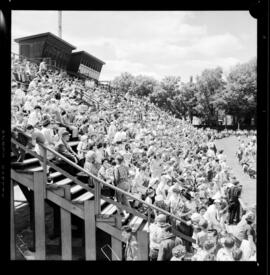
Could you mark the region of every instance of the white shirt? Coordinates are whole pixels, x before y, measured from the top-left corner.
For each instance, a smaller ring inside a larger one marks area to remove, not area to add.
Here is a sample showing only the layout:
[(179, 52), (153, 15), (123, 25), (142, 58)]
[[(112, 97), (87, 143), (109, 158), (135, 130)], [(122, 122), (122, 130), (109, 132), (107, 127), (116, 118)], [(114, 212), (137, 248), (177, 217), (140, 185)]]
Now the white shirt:
[(18, 105), (23, 105), (25, 100), (25, 94), (21, 89), (17, 89), (15, 92), (13, 100), (13, 104)]
[(209, 225), (209, 228), (213, 228), (219, 230), (220, 230), (220, 226), (219, 215), (218, 211), (214, 204), (210, 205), (204, 215), (204, 218), (208, 221)]
[(31, 126), (35, 126), (40, 120), (41, 122), (41, 115), (36, 113), (35, 111), (34, 111), (30, 113), (28, 120), (28, 124), (33, 125)]
[(216, 261), (234, 261), (233, 256), (232, 258), (232, 253), (226, 249), (224, 248), (222, 248), (218, 250), (216, 258)]

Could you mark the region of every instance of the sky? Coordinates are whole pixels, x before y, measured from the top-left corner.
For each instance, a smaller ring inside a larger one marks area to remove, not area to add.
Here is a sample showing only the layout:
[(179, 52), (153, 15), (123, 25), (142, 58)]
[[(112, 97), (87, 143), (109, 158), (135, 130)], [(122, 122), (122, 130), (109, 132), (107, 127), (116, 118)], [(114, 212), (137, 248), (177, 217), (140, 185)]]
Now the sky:
[[(198, 75), (205, 69), (210, 69), (221, 65), (225, 74), (229, 72), (230, 68), (236, 64), (246, 62), (257, 56), (257, 21), (246, 11), (62, 11), (62, 39), (77, 47), (76, 51), (84, 50), (102, 60), (106, 63), (102, 69), (100, 80), (111, 80), (125, 71), (137, 76), (141, 74), (151, 76), (159, 80), (171, 75), (180, 76), (182, 81), (187, 82), (190, 77)], [(12, 51), (18, 53), (18, 44), (13, 40), (16, 38), (48, 32), (58, 35), (58, 11), (12, 11)]]

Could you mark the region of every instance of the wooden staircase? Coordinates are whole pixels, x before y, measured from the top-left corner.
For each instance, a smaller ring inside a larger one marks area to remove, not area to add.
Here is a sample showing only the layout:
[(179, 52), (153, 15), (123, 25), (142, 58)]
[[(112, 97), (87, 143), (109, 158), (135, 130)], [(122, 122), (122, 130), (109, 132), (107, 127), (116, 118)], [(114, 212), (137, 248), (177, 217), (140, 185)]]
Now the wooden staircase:
[[(95, 200), (95, 190), (89, 188), (85, 189), (83, 183), (78, 184), (79, 180), (72, 177), (67, 176), (62, 173), (61, 169), (55, 166), (54, 172), (50, 175), (54, 183), (50, 185), (48, 182), (44, 183), (44, 177), (43, 168), (40, 163), (39, 159), (28, 154), (26, 159), (22, 163), (20, 169), (11, 169), (11, 177), (13, 184), (17, 182), (25, 186), (34, 191), (34, 199), (35, 219), (36, 259), (46, 259), (45, 242), (45, 226), (44, 199), (48, 200), (60, 207), (61, 221), (62, 260), (72, 260), (72, 244), (71, 215), (74, 215), (83, 220), (85, 232), (84, 241), (85, 239), (85, 260), (96, 260), (96, 227), (110, 235), (112, 239), (111, 244), (114, 251), (119, 259), (122, 259), (122, 244), (121, 229), (122, 225), (130, 225), (137, 236), (141, 260), (148, 260), (148, 245), (147, 218), (139, 212), (134, 210), (123, 218), (117, 214), (117, 202), (100, 195), (98, 206)], [(72, 146), (76, 146), (75, 142)]]

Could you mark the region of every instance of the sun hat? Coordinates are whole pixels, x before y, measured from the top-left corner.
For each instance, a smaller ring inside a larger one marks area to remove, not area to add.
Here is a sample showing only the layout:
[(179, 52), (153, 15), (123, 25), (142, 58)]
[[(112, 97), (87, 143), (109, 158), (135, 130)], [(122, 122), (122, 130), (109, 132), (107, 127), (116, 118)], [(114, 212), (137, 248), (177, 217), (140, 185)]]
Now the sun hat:
[(49, 125), (50, 124), (50, 120), (49, 119), (45, 119), (42, 123), (42, 126), (45, 127)]

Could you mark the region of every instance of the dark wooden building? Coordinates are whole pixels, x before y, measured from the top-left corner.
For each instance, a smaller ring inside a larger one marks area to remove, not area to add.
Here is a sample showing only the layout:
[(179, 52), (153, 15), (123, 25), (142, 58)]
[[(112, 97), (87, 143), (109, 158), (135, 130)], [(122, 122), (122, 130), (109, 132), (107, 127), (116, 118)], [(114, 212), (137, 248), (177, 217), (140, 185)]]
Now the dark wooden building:
[(82, 77), (83, 77), (97, 81), (99, 80), (100, 72), (101, 74), (102, 67), (105, 63), (105, 62), (84, 51), (79, 51), (77, 52), (73, 52), (71, 56), (70, 61), (67, 68), (68, 72), (69, 73)]
[(51, 60), (55, 61), (54, 65), (59, 68), (66, 70), (71, 57), (72, 50), (76, 49), (76, 47), (70, 44), (62, 39), (51, 33), (45, 33), (24, 37), (13, 40), (19, 44), (19, 54), (24, 56), (30, 60), (38, 63), (44, 58), (51, 58)]

